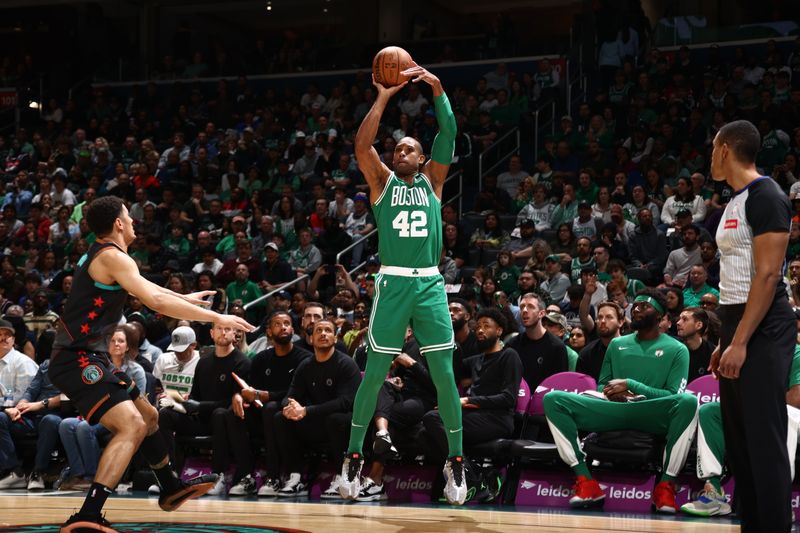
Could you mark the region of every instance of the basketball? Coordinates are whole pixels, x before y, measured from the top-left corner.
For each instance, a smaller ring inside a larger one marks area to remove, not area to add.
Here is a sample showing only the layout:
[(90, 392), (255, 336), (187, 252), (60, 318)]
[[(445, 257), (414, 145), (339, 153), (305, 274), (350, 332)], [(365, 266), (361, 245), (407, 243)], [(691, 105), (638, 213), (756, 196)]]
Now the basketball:
[(387, 88), (401, 84), (409, 78), (400, 74), (401, 72), (411, 67), (413, 61), (409, 53), (402, 48), (395, 46), (389, 46), (379, 51), (376, 55), (373, 61), (372, 69), (375, 81)]

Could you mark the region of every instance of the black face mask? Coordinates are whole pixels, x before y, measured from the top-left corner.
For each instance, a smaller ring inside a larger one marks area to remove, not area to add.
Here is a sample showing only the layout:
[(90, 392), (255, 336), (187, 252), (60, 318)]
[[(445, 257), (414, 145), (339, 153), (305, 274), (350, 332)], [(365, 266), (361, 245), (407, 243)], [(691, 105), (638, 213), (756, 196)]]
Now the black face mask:
[(458, 318), (460, 319), (457, 319), (452, 322), (452, 326), (454, 331), (459, 331), (463, 328), (466, 323), (466, 319), (462, 318)]
[(638, 331), (651, 329), (655, 327), (660, 321), (661, 317), (654, 313), (653, 314), (649, 314), (641, 318), (640, 320), (631, 322), (631, 327), (634, 331)]
[(497, 340), (497, 336), (490, 336), (492, 337), (487, 337), (483, 340), (477, 340), (477, 347), (480, 352), (484, 352), (492, 347), (496, 344)]

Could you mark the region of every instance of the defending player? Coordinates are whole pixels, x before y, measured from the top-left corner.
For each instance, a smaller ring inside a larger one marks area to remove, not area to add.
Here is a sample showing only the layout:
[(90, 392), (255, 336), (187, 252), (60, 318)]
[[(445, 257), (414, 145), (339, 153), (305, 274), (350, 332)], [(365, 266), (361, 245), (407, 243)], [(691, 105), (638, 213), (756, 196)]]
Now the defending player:
[(141, 450), (154, 472), (161, 489), (159, 504), (164, 511), (174, 511), (187, 500), (203, 495), (214, 486), (216, 475), (202, 476), (186, 482), (181, 481), (171, 467), (166, 444), (158, 431), (158, 413), (126, 374), (114, 371), (105, 352), (106, 335), (118, 324), (129, 293), (137, 297), (148, 307), (159, 313), (181, 319), (210, 322), (250, 332), (255, 328), (239, 317), (218, 314), (200, 307), (206, 303), (201, 299), (213, 291), (181, 295), (150, 282), (141, 276), (136, 264), (127, 253), (127, 248), (135, 239), (133, 221), (121, 199), (108, 196), (93, 200), (85, 215), (90, 229), (99, 237), (80, 260), (74, 278), (72, 292), (59, 321), (49, 372), (51, 382), (75, 404), (84, 418), (91, 423), (101, 422), (114, 435), (101, 456), (95, 477), (82, 508), (61, 527), (61, 533), (86, 532), (115, 533), (101, 514), (102, 507), (124, 472), (137, 448)]
[(440, 130), (434, 141), (430, 160), (426, 160), (419, 141), (407, 136), (397, 143), (393, 158), (393, 172), (382, 163), (373, 145), (382, 114), (390, 98), (408, 82), (387, 89), (373, 80), (378, 94), (374, 104), (360, 126), (356, 137), (355, 146), (359, 167), (370, 187), (370, 197), (379, 232), (379, 250), (382, 266), (375, 280), (375, 298), (370, 322), (367, 370), (355, 399), (349, 446), (342, 468), (340, 494), (346, 499), (355, 499), (360, 493), (360, 473), (363, 465), (362, 446), (366, 432), (374, 413), (378, 391), (394, 358), (401, 352), (407, 325), (411, 322), (422, 353), (427, 359), (431, 376), (437, 388), (438, 408), (447, 433), (449, 456), (444, 467), (446, 500), (453, 504), (462, 504), (466, 497), (462, 443), (461, 407), (452, 369), (453, 333), (442, 276), (437, 268), (442, 248), (441, 194), (454, 150), (456, 122), (447, 97), (438, 78), (423, 68), (415, 65), (402, 73), (412, 78), (412, 83), (423, 81), (432, 86), (436, 116)]

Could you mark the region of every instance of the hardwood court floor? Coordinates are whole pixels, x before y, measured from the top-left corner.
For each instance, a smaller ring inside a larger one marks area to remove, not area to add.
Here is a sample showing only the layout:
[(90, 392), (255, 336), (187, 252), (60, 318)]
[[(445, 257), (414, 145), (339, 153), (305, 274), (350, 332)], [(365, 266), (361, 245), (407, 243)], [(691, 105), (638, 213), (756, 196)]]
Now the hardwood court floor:
[[(739, 532), (739, 525), (726, 520), (703, 520), (684, 517), (660, 519), (647, 516), (626, 516), (597, 513), (574, 513), (552, 509), (493, 508), (404, 505), (282, 502), (249, 499), (221, 500), (208, 497), (187, 503), (176, 513), (163, 513), (158, 507), (156, 497), (111, 497), (105, 507), (110, 522), (159, 522), (166, 528), (169, 523), (218, 524), (283, 528), (309, 532), (367, 532), (372, 533), (395, 532), (423, 533), (450, 532), (456, 533), (529, 532), (533, 529), (538, 532), (589, 532), (610, 531), (671, 533), (676, 532)], [(28, 524), (59, 524), (82, 504), (83, 497), (56, 495), (29, 495), (20, 492), (20, 496), (0, 495), (0, 528)]]

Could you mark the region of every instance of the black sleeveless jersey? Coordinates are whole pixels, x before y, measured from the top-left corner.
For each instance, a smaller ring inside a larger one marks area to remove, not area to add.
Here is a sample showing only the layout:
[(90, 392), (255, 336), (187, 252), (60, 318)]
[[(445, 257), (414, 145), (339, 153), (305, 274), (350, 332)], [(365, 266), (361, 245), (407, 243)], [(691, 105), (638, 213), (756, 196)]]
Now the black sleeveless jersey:
[(110, 242), (99, 243), (95, 242), (78, 262), (73, 279), (72, 289), (58, 323), (54, 346), (54, 350), (66, 349), (71, 350), (99, 351), (103, 352), (107, 351), (107, 337), (110, 332), (119, 323), (128, 294), (119, 284), (107, 285), (96, 281), (89, 275), (89, 267), (92, 261), (97, 255), (110, 247), (119, 247), (115, 244)]

